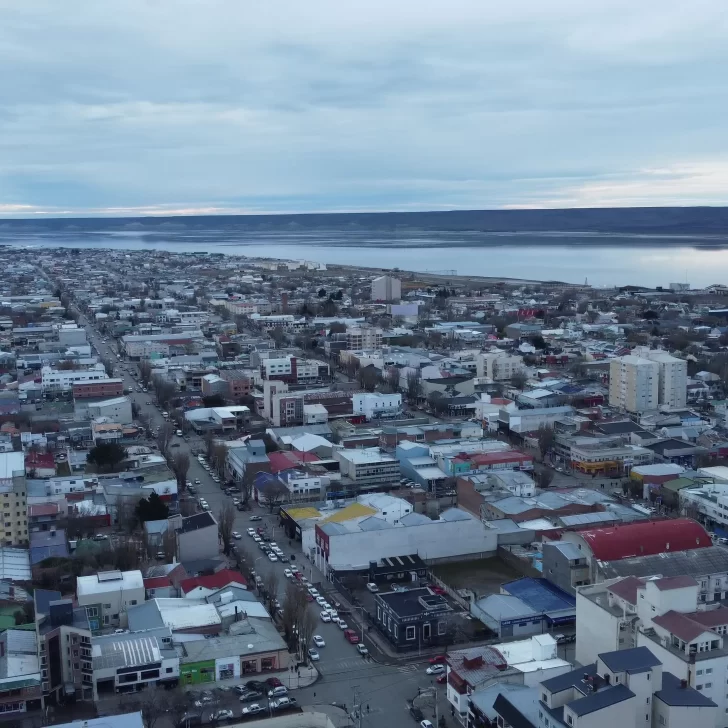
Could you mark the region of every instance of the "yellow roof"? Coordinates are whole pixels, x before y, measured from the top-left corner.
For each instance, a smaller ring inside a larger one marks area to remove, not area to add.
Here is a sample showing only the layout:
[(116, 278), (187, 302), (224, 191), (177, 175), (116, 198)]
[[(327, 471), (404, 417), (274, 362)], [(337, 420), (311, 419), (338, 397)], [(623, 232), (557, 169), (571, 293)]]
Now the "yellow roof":
[(312, 518), (318, 518), (322, 515), (316, 508), (310, 507), (302, 507), (298, 508), (290, 508), (284, 509), (291, 518), (296, 521)]
[(377, 514), (377, 510), (368, 506), (358, 503), (354, 503), (344, 508), (337, 511), (332, 515), (322, 520), (322, 523), (333, 522), (338, 523), (357, 518), (369, 516)]

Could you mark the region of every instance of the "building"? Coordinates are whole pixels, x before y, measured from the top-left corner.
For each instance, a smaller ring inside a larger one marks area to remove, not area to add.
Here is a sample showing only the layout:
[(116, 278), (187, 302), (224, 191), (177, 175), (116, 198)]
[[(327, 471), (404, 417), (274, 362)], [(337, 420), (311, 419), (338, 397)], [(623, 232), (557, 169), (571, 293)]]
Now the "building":
[(535, 408), (512, 411), (501, 409), (498, 416), (498, 425), (499, 429), (522, 435), (538, 431), (540, 427), (553, 427), (555, 422), (573, 414), (575, 410), (570, 406), (563, 406)]
[(638, 356), (646, 358), (657, 363), (659, 367), (658, 384), (658, 402), (660, 406), (668, 407), (672, 409), (685, 407), (687, 395), (687, 360), (675, 357), (663, 350), (654, 350), (647, 347), (637, 347), (633, 353)]
[(131, 399), (126, 396), (122, 396), (88, 403), (86, 410), (88, 419), (98, 419), (103, 418), (109, 422), (123, 425), (132, 424), (134, 420), (132, 413), (132, 406)]
[(396, 648), (402, 650), (418, 650), (442, 644), (451, 644), (453, 637), (453, 610), (445, 598), (435, 593), (428, 588), (418, 588), (405, 591), (395, 591), (375, 594), (376, 613), (372, 614), (373, 622)]
[(355, 350), (380, 349), (382, 345), (382, 339), (383, 333), (382, 329), (374, 327), (357, 327), (353, 328), (348, 328), (345, 335), (345, 349), (350, 350)]
[(505, 704), (496, 702), (496, 708), (511, 725), (524, 727), (530, 725), (534, 728), (602, 728), (606, 726), (628, 726), (638, 728), (648, 728), (652, 726), (679, 727), (723, 725), (725, 721), (718, 706), (703, 693), (681, 684), (680, 678), (670, 671), (673, 665), (663, 661), (650, 649), (639, 647), (628, 650), (598, 654), (596, 662), (542, 682), (539, 687), (538, 716), (532, 714), (527, 722), (518, 722), (517, 714), (510, 712)]
[(477, 377), (486, 377), (494, 381), (508, 381), (517, 373), (523, 371), (524, 366), (522, 357), (509, 354), (504, 351), (494, 351), (476, 355), (476, 373)]
[(632, 355), (629, 355), (613, 359), (610, 363), (609, 398), (610, 405), (619, 409), (637, 413), (649, 410), (657, 409), (659, 402), (659, 364), (649, 359)]
[(373, 490), (396, 483), (400, 477), (399, 461), (390, 455), (383, 452), (378, 448), (367, 448), (363, 449), (340, 449), (333, 452), (333, 458), (339, 462), (342, 479), (346, 479), (347, 483), (357, 490)]
[(18, 724), (22, 723), (20, 716), (28, 711), (40, 710), (42, 702), (40, 661), (38, 655), (38, 638), (35, 630), (8, 629), (0, 633), (0, 716), (15, 716)]
[(92, 368), (79, 370), (69, 369), (55, 369), (49, 366), (43, 366), (41, 370), (41, 383), (43, 394), (71, 391), (74, 384), (85, 382), (97, 382), (108, 379), (103, 364), (96, 364)]
[(544, 541), (542, 548), (543, 558), (543, 575), (550, 582), (567, 593), (575, 595), (577, 587), (590, 583), (589, 566), (586, 556), (576, 545), (567, 541)]
[(72, 383), (72, 392), (75, 400), (83, 399), (110, 398), (118, 397), (123, 394), (124, 384), (123, 379), (119, 378), (111, 378), (98, 380), (79, 382)]
[(373, 279), (371, 285), (371, 301), (393, 302), (401, 300), (401, 280), (385, 275)]
[(63, 599), (60, 592), (36, 589), (34, 593), (38, 658), (40, 664), (43, 704), (57, 704), (70, 700), (91, 700), (93, 696), (93, 670), (91, 654), (91, 631), (86, 608), (74, 606), (71, 599)]
[(297, 385), (315, 384), (328, 379), (330, 374), (329, 364), (313, 359), (304, 359), (289, 355), (285, 357), (264, 359), (261, 363), (261, 377), (265, 380), (278, 380)]
[(715, 723), (705, 722), (700, 725), (724, 726), (728, 698), (726, 688), (726, 671), (728, 667), (728, 646), (724, 641), (728, 632), (728, 609), (722, 605), (714, 609), (701, 608), (698, 600), (699, 588), (697, 581), (689, 575), (673, 577), (637, 579), (630, 577), (580, 589), (577, 595), (577, 636), (576, 659), (586, 665), (605, 645), (617, 645), (615, 655), (629, 654), (635, 647), (652, 653), (686, 689), (691, 688), (719, 707)]
[(219, 543), (218, 525), (213, 515), (209, 512), (203, 512), (187, 517), (173, 517), (173, 527), (176, 533), (176, 544), (177, 558), (181, 563), (203, 559), (210, 559), (218, 557), (220, 552)]
[(603, 579), (603, 574), (610, 562), (642, 556), (702, 549), (712, 546), (712, 541), (709, 535), (698, 522), (686, 518), (668, 520), (652, 521), (627, 524), (604, 528), (591, 529), (562, 533), (562, 543), (573, 543), (578, 551), (585, 556), (588, 566), (588, 580), (584, 583), (595, 583)]
[(25, 475), (25, 456), (23, 452), (1, 452), (0, 457), (0, 497), (2, 504), (2, 519), (0, 523), (0, 541), (3, 546), (11, 546), (26, 545), (29, 539), (28, 534), (27, 490)]
[(437, 521), (414, 511), (409, 503), (380, 494), (369, 494), (387, 499), (382, 507), (372, 507), (364, 503), (356, 503), (315, 524), (314, 528), (302, 532), (303, 551), (311, 554), (315, 564), (325, 572), (359, 571), (368, 569), (370, 562), (389, 557), (404, 556), (415, 553), (429, 564), (457, 560), (482, 558), (495, 553), (497, 546), (497, 534), (472, 515), (455, 508), (443, 511)]
[(97, 631), (109, 626), (118, 627), (122, 622), (126, 623), (126, 613), (129, 608), (145, 601), (145, 592), (142, 575), (139, 570), (98, 572), (94, 575), (77, 577), (76, 590), (78, 605), (85, 608), (91, 629)]
[(402, 395), (398, 393), (394, 394), (371, 393), (367, 392), (360, 392), (353, 395), (352, 399), (353, 413), (356, 415), (363, 415), (367, 421), (389, 418), (394, 418), (400, 415), (402, 411)]

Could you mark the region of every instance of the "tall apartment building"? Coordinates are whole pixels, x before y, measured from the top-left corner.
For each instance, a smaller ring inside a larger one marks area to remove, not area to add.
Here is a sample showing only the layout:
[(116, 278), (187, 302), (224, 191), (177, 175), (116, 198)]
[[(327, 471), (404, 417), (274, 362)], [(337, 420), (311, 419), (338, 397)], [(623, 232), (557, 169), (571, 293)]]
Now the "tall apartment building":
[(638, 347), (634, 353), (639, 356), (649, 359), (659, 364), (658, 401), (660, 405), (679, 408), (686, 406), (687, 392), (687, 361), (673, 356), (662, 350), (652, 350), (646, 347)]
[(609, 397), (610, 405), (632, 412), (642, 412), (662, 406), (673, 408), (680, 408), (686, 406), (687, 390), (687, 361), (672, 356), (667, 352), (659, 350), (651, 350), (646, 347), (637, 347), (632, 354), (612, 360), (610, 364), (610, 384)]
[(401, 280), (385, 275), (374, 279), (371, 285), (371, 299), (374, 301), (397, 301), (401, 299)]
[(382, 329), (373, 327), (347, 328), (346, 335), (346, 349), (353, 350), (379, 349), (382, 345), (382, 339), (383, 333)]
[(0, 522), (0, 543), (5, 546), (27, 545), (29, 540), (28, 531), (27, 496), (25, 473), (25, 456), (23, 452), (5, 452), (0, 454), (0, 497), (2, 518)]
[(610, 368), (609, 402), (611, 406), (630, 412), (642, 412), (653, 409), (657, 409), (659, 402), (659, 364), (652, 360), (632, 355), (628, 355), (611, 360)]
[(476, 373), (478, 377), (486, 377), (495, 381), (506, 381), (511, 379), (515, 373), (522, 371), (524, 366), (522, 357), (511, 355), (502, 351), (496, 351), (476, 355)]

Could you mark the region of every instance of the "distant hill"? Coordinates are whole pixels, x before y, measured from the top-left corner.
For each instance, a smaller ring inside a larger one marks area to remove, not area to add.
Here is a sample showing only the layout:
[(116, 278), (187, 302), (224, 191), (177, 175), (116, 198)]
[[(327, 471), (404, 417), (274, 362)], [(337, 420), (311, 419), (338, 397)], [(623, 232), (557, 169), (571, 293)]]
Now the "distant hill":
[(623, 208), (528, 210), (483, 210), (461, 211), (274, 215), (235, 215), (129, 218), (0, 219), (0, 231), (5, 235), (16, 233), (86, 233), (96, 231), (176, 232), (202, 230), (232, 233), (255, 231), (337, 230), (343, 232), (351, 230), (394, 231), (421, 230), (451, 232), (495, 233), (522, 232), (547, 232), (649, 235), (670, 236), (712, 235), (723, 236), (728, 234), (728, 207), (654, 207), (650, 208)]

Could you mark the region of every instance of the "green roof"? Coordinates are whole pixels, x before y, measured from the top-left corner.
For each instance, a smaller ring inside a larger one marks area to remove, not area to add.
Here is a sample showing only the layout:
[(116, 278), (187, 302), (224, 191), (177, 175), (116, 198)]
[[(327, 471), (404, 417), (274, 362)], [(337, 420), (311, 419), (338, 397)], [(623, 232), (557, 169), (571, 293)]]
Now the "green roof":
[(676, 478), (662, 484), (662, 487), (670, 491), (676, 492), (686, 487), (697, 487), (711, 481), (711, 479), (704, 480), (702, 479)]

